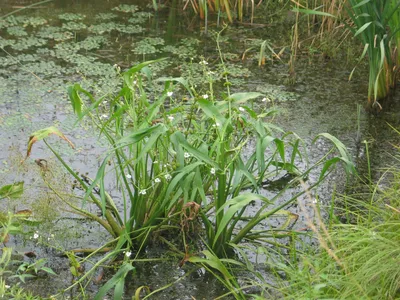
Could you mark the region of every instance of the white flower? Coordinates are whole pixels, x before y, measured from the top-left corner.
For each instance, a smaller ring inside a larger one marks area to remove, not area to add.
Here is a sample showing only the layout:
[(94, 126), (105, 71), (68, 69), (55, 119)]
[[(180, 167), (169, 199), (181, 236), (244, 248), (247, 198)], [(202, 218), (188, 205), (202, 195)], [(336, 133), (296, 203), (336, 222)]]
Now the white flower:
[(132, 252), (130, 251), (126, 251), (125, 254), (125, 256), (129, 258), (131, 256)]
[(102, 114), (100, 117), (100, 119), (107, 119), (108, 117), (108, 115), (106, 114)]
[(208, 65), (208, 62), (205, 60), (203, 60), (198, 63), (201, 65)]
[(137, 83), (137, 81), (135, 79), (133, 82), (133, 85), (136, 85)]
[(216, 172), (215, 168), (211, 168), (210, 172), (213, 176)]
[(313, 200), (313, 204), (317, 204), (318, 202), (318, 201), (315, 197)]
[(171, 92), (167, 92), (167, 96), (170, 97), (173, 95), (173, 92), (169, 91)]
[(158, 161), (157, 160), (152, 163), (154, 164), (158, 164)]
[(108, 101), (106, 101), (106, 100), (102, 102), (102, 105), (105, 106), (107, 105)]
[(39, 237), (39, 236), (38, 232), (35, 232), (33, 236), (34, 239), (38, 239)]
[(156, 183), (160, 183), (161, 181), (161, 179), (159, 178), (155, 178), (154, 182)]
[(206, 94), (205, 94), (201, 97), (204, 99), (208, 99), (210, 97)]
[(268, 98), (264, 97), (262, 100), (262, 102), (270, 102), (272, 101)]
[(146, 195), (146, 193), (147, 193), (145, 189), (139, 191), (139, 195)]
[(164, 176), (167, 181), (171, 180), (172, 178), (173, 177), (169, 174), (167, 174)]
[(4, 287), (7, 289), (11, 288), (10, 287), (10, 285), (5, 285)]
[(238, 111), (244, 112), (246, 110), (242, 107), (237, 108), (240, 110)]
[(131, 174), (126, 174), (126, 178), (131, 179), (132, 178)]
[(189, 158), (190, 156), (191, 155), (187, 152), (184, 153), (184, 158)]
[(172, 116), (168, 116), (168, 118), (170, 121), (174, 120), (174, 117)]
[(208, 71), (207, 74), (210, 75), (214, 75), (216, 73), (212, 71)]

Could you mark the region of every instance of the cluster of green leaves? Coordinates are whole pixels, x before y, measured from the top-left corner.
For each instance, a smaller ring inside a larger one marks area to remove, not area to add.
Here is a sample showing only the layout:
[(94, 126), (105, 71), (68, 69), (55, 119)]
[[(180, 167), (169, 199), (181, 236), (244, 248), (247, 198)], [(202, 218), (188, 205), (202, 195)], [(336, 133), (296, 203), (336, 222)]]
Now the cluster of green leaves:
[(399, 32), (400, 9), (399, 11), (400, 3), (397, 1), (350, 0), (347, 12), (355, 26), (350, 27), (355, 36), (359, 37), (364, 45), (364, 51), (361, 58), (368, 52), (369, 68), (369, 77), (368, 100), (371, 106), (378, 100), (386, 97), (389, 93), (390, 87), (394, 86), (396, 81), (395, 66), (398, 64), (397, 57), (393, 60), (392, 55), (392, 51), (398, 51), (393, 49), (390, 42), (394, 39), (396, 46), (399, 42)]
[[(108, 255), (107, 260), (127, 249), (142, 250), (155, 230), (181, 230), (189, 209), (189, 214), (198, 217), (204, 226), (204, 239), (210, 251), (204, 253), (209, 261), (230, 254), (233, 248), (244, 240), (261, 241), (269, 237), (268, 230), (254, 230), (264, 220), (278, 215), (286, 217), (282, 231), (296, 218), (284, 208), (295, 201), (303, 191), (284, 201), (278, 201), (286, 189), (305, 179), (311, 170), (323, 165), (320, 181), (324, 179), (333, 164), (342, 161), (352, 167), (343, 144), (328, 134), (321, 135), (332, 141), (340, 152), (340, 156), (328, 159), (325, 155), (318, 163), (303, 171), (296, 168), (295, 162), (303, 159), (300, 150), (301, 140), (293, 133), (285, 133), (267, 120), (276, 112), (272, 106), (258, 114), (253, 108), (253, 102), (262, 97), (261, 93), (230, 93), (229, 82), (227, 82), (227, 92), (221, 96), (216, 95), (206, 62), (202, 62), (205, 77), (209, 78), (209, 89), (204, 93), (197, 93), (195, 83), (182, 78), (160, 78), (155, 82), (148, 66), (156, 61), (148, 61), (135, 66), (119, 75), (123, 85), (117, 85), (119, 90), (96, 97), (76, 83), (69, 88), (69, 96), (78, 120), (90, 119), (98, 129), (101, 136), (109, 142), (110, 147), (94, 179), (86, 182), (76, 174), (65, 160), (46, 141), (46, 144), (77, 182), (85, 193), (83, 207), (69, 204), (72, 209), (103, 226), (115, 240), (114, 251)], [(288, 173), (295, 178), (272, 198), (263, 197), (258, 190), (264, 183)], [(111, 174), (116, 178), (122, 203), (113, 198), (106, 188), (106, 180)], [(107, 286), (107, 290), (118, 285), (123, 280), (132, 268), (131, 264), (125, 264)], [(35, 132), (31, 137), (32, 144), (54, 133), (65, 139), (58, 130), (52, 127)], [(164, 83), (163, 92), (150, 96), (148, 91), (156, 83)], [(181, 101), (173, 94), (179, 84), (187, 94)], [(247, 216), (247, 207), (257, 201), (257, 209), (254, 215)], [(86, 208), (88, 203), (97, 207), (101, 215)], [(202, 258), (191, 258), (193, 262), (204, 263)], [(236, 284), (232, 280), (228, 286), (235, 288)], [(210, 261), (209, 265), (212, 269), (215, 264)]]

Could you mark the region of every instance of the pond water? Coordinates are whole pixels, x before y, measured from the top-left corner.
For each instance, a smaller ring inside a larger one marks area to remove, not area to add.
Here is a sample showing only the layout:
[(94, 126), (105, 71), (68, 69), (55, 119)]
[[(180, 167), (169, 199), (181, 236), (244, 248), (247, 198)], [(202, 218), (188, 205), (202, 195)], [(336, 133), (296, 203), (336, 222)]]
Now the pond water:
[[(85, 88), (98, 93), (113, 89), (119, 80), (115, 65), (125, 69), (141, 61), (162, 57), (171, 58), (151, 67), (155, 77), (167, 75), (191, 77), (201, 85), (204, 81), (199, 63), (204, 58), (217, 74), (222, 73), (215, 41), (216, 20), (210, 19), (208, 26), (208, 34), (204, 34), (204, 23), (188, 11), (182, 12), (175, 1), (155, 12), (142, 1), (126, 1), (124, 5), (112, 0), (55, 0), (16, 13), (0, 20), (0, 165), (0, 186), (16, 181), (24, 180), (27, 189), (24, 201), (2, 204), (2, 208), (14, 211), (29, 209), (49, 221), (41, 227), (45, 238), (54, 234), (58, 237), (56, 246), (46, 247), (45, 240), (38, 245), (31, 240), (12, 237), (9, 243), (21, 254), (34, 250), (37, 256), (49, 258), (49, 264), (60, 276), (40, 279), (27, 284), (30, 289), (44, 295), (54, 294), (72, 281), (67, 259), (59, 256), (57, 248), (66, 249), (96, 247), (108, 240), (100, 226), (64, 212), (61, 208), (44, 205), (53, 199), (41, 186), (35, 159), (46, 159), (51, 166), (55, 159), (42, 143), (35, 144), (31, 158), (21, 166), (19, 162), (25, 154), (29, 135), (36, 130), (55, 124), (77, 146), (74, 150), (55, 140), (50, 140), (75, 169), (94, 177), (106, 149), (89, 126), (78, 127), (67, 97), (66, 86), (77, 81)], [(398, 144), (399, 138), (385, 123), (398, 128), (400, 124), (400, 98), (395, 94), (390, 105), (378, 116), (369, 115), (362, 108), (358, 114), (357, 105), (365, 105), (367, 90), (366, 75), (362, 74), (362, 66), (359, 76), (350, 82), (347, 81), (353, 63), (339, 63), (340, 59), (298, 59), (295, 84), (288, 86), (288, 66), (279, 60), (268, 60), (266, 66), (258, 67), (258, 55), (261, 43), (266, 40), (277, 49), (290, 46), (289, 28), (284, 17), (278, 18), (262, 13), (255, 22), (264, 26), (232, 25), (224, 31), (221, 46), (236, 91), (259, 91), (274, 101), (267, 103), (260, 102), (255, 105), (274, 105), (283, 112), (275, 121), (286, 130), (294, 131), (305, 140), (311, 162), (315, 161), (331, 148), (330, 144), (322, 140), (311, 142), (318, 133), (327, 132), (341, 139), (361, 168), (365, 167), (365, 152), (360, 140), (369, 140), (372, 165), (378, 177), (380, 168), (391, 162), (389, 154), (394, 152), (393, 144)], [(156, 289), (193, 272), (180, 282), (158, 294), (158, 299), (209, 299), (223, 292), (216, 281), (197, 271), (179, 268), (176, 261), (170, 260), (144, 265), (139, 270), (132, 289), (146, 283)], [(343, 192), (346, 178), (342, 172), (337, 172), (317, 191), (322, 206), (329, 202), (334, 184)], [(3, 0), (0, 9), (0, 15), (4, 15), (32, 2)], [(55, 168), (52, 174), (61, 185), (70, 185), (71, 181)], [(301, 216), (295, 228), (305, 228), (303, 212), (294, 204), (289, 210)], [(160, 257), (161, 248), (148, 253), (149, 257)], [(274, 193), (274, 189), (266, 189), (261, 192), (267, 196)], [(288, 190), (287, 198), (295, 194), (299, 189)], [(88, 288), (88, 293), (96, 291), (97, 285)], [(112, 190), (116, 182), (109, 182), (108, 190)], [(316, 180), (318, 174), (311, 174), (310, 181)], [(287, 61), (288, 56), (284, 54), (282, 60)]]

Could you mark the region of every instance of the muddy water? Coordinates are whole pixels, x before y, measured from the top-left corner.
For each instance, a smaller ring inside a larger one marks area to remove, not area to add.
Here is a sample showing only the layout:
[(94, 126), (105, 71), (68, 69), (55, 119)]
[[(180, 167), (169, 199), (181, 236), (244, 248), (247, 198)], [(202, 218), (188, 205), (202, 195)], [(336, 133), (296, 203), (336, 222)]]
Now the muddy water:
[[(58, 0), (15, 14), (6, 25), (0, 22), (0, 45), (6, 50), (0, 52), (0, 185), (23, 179), (28, 188), (24, 202), (5, 203), (3, 208), (14, 211), (30, 209), (40, 217), (45, 217), (50, 221), (40, 227), (41, 239), (39, 244), (29, 238), (35, 229), (26, 238), (12, 237), (10, 243), (20, 253), (34, 250), (38, 257), (49, 257), (49, 264), (60, 276), (41, 279), (30, 282), (29, 288), (43, 295), (53, 294), (66, 287), (72, 280), (67, 259), (59, 256), (59, 252), (45, 245), (66, 249), (99, 246), (108, 239), (100, 227), (57, 209), (44, 209), (52, 196), (43, 192), (34, 159), (46, 159), (52, 167), (54, 159), (43, 143), (35, 144), (32, 156), (22, 167), (18, 163), (25, 154), (28, 137), (34, 130), (55, 125), (77, 145), (75, 151), (54, 137), (49, 140), (74, 168), (93, 177), (107, 148), (89, 127), (77, 127), (66, 93), (66, 85), (77, 81), (94, 91), (111, 89), (117, 80), (114, 64), (126, 68), (137, 62), (162, 56), (172, 57), (162, 68), (153, 70), (157, 74), (171, 73), (177, 75), (187, 72), (183, 63), (202, 56), (215, 65), (218, 57), (212, 31), (216, 29), (216, 21), (210, 20), (209, 35), (204, 35), (204, 24), (195, 17), (172, 7), (165, 7), (158, 14), (143, 5), (143, 1), (126, 1), (129, 5), (138, 4), (138, 10), (149, 14), (139, 15), (113, 10), (121, 1)], [(225, 30), (221, 45), (238, 91), (258, 91), (269, 96), (282, 113), (276, 120), (278, 124), (287, 130), (293, 131), (303, 138), (308, 149), (310, 163), (315, 161), (330, 149), (331, 145), (322, 139), (311, 143), (318, 133), (327, 132), (340, 138), (349, 149), (354, 159), (361, 166), (365, 165), (365, 152), (360, 141), (369, 140), (372, 166), (377, 170), (389, 161), (389, 155), (400, 138), (387, 127), (386, 121), (398, 128), (400, 124), (400, 97), (395, 95), (391, 106), (378, 116), (371, 116), (362, 110), (357, 114), (357, 105), (363, 105), (366, 97), (366, 81), (362, 74), (351, 82), (346, 81), (353, 65), (340, 63), (336, 60), (315, 59), (312, 63), (299, 58), (295, 85), (287, 85), (287, 65), (278, 61), (269, 62), (262, 69), (257, 66), (257, 49), (247, 51), (256, 39), (267, 40), (281, 47), (288, 45), (287, 30), (284, 24), (269, 24), (270, 17), (257, 17), (257, 23), (268, 25), (264, 27), (251, 27), (236, 25)], [(176, 260), (170, 259), (163, 262), (140, 265), (131, 290), (145, 283), (156, 289), (191, 273), (172, 287), (160, 293), (158, 299), (209, 299), (222, 293), (221, 286), (200, 271), (178, 268)], [(340, 190), (344, 190), (345, 178), (343, 172), (338, 171), (317, 191), (322, 209), (328, 203), (334, 184)], [(3, 1), (0, 14), (4, 15), (17, 7), (33, 3), (26, 1)], [(71, 181), (54, 166), (52, 177), (56, 178), (61, 188), (70, 188)], [(305, 228), (304, 214), (296, 204), (289, 209), (300, 216), (295, 228)], [(151, 46), (139, 43), (147, 37), (162, 38), (164, 42)], [(159, 257), (167, 249), (154, 249), (148, 257)], [(280, 186), (262, 190), (262, 194), (272, 196)], [(287, 192), (281, 201), (290, 197), (301, 189), (297, 188)], [(88, 293), (94, 293), (99, 286), (93, 285), (88, 288)], [(319, 176), (316, 171), (310, 175), (310, 183)], [(109, 182), (108, 190), (112, 191), (115, 183)], [(274, 220), (273, 226), (279, 226), (279, 220)], [(56, 236), (55, 240), (47, 240), (52, 234)], [(246, 60), (240, 60), (246, 51)], [(276, 33), (287, 35), (278, 38)], [(306, 196), (302, 201), (308, 205)], [(17, 18), (24, 15), (24, 21)], [(313, 214), (311, 209), (306, 213)]]

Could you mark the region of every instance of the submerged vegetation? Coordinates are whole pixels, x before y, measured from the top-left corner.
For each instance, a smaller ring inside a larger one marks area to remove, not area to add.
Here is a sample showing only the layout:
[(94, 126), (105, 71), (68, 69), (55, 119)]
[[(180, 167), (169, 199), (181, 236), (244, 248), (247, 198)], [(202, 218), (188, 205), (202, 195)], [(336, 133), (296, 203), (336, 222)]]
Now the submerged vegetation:
[[(0, 295), (15, 299), (38, 299), (25, 290), (35, 291), (35, 280), (48, 277), (56, 278), (57, 271), (67, 273), (72, 282), (63, 281), (51, 298), (104, 299), (114, 293), (114, 300), (134, 295), (132, 299), (149, 299), (170, 288), (185, 278), (211, 274), (224, 288), (209, 297), (244, 299), (285, 298), (398, 298), (397, 243), (398, 197), (397, 170), (388, 172), (394, 179), (388, 188), (373, 184), (368, 160), (368, 194), (332, 195), (330, 204), (326, 206), (325, 180), (342, 173), (338, 183), (344, 186), (349, 178), (354, 181), (355, 167), (352, 156), (341, 141), (328, 132), (316, 134), (306, 141), (289, 129), (277, 125), (281, 103), (302, 101), (296, 89), (282, 87), (282, 82), (295, 82), (297, 63), (301, 54), (318, 55), (327, 63), (351, 33), (365, 45), (353, 51), (369, 59), (368, 105), (375, 109), (396, 85), (399, 37), (399, 1), (329, 1), (267, 2), (216, 0), (185, 1), (148, 1), (149, 12), (142, 5), (119, 4), (106, 13), (64, 12), (48, 16), (6, 14), (0, 18), (0, 47), (5, 55), (0, 55), (0, 92), (11, 101), (0, 100), (0, 109), (13, 107), (15, 97), (25, 97), (24, 84), (36, 92), (17, 106), (18, 115), (0, 114), (0, 128), (14, 140), (16, 133), (30, 134), (25, 158), (14, 158), (10, 167), (4, 157), (0, 186), (0, 240), (4, 245), (0, 262)], [(203, 37), (182, 37), (176, 34), (178, 9), (187, 12), (189, 8), (200, 16)], [(180, 270), (160, 287), (142, 279), (144, 269), (151, 269), (169, 260)], [(33, 112), (38, 107), (38, 118), (43, 116), (42, 108), (55, 105), (51, 123), (36, 121)], [(164, 10), (169, 13), (165, 35), (156, 20)], [(22, 253), (12, 250), (16, 245), (14, 237), (35, 250)], [(279, 41), (263, 32), (271, 32), (284, 27), (285, 37)], [(276, 71), (271, 82), (259, 74)], [(155, 23), (157, 34), (148, 32), (149, 23)], [(240, 38), (246, 27), (252, 28), (251, 35)], [(84, 244), (73, 242), (85, 234)], [(78, 155), (82, 155), (84, 163), (76, 163)], [(41, 257), (38, 253), (53, 257), (54, 261)], [(34, 77), (34, 84), (21, 73)], [(345, 172), (335, 167), (343, 164)], [(366, 157), (370, 158), (366, 141)], [(357, 144), (362, 139), (358, 131)]]

